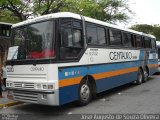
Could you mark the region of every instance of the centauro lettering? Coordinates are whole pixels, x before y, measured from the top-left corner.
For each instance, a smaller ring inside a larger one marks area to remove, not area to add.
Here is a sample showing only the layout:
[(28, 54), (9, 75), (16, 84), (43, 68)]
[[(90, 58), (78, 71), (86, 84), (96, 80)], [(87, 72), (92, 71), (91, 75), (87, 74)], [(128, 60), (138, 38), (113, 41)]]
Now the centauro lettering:
[(132, 59), (132, 53), (130, 52), (110, 52), (109, 56), (111, 60), (119, 60)]

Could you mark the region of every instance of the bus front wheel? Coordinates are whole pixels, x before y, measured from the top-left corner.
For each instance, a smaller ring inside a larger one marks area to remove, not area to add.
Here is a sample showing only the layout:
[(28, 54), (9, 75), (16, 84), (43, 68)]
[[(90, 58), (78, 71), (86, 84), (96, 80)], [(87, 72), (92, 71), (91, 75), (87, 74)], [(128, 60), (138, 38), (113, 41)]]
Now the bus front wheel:
[(82, 80), (79, 87), (78, 94), (79, 94), (78, 105), (82, 106), (86, 105), (91, 101), (92, 97), (91, 85), (89, 81), (87, 80)]

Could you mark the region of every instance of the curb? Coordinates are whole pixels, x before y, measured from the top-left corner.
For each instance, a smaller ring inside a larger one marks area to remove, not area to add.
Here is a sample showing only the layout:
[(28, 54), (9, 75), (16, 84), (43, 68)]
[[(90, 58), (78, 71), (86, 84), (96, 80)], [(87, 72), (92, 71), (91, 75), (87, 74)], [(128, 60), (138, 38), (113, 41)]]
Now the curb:
[(16, 105), (24, 103), (22, 102), (17, 102), (13, 101), (15, 102), (10, 102), (2, 104), (0, 104), (0, 108), (13, 106)]

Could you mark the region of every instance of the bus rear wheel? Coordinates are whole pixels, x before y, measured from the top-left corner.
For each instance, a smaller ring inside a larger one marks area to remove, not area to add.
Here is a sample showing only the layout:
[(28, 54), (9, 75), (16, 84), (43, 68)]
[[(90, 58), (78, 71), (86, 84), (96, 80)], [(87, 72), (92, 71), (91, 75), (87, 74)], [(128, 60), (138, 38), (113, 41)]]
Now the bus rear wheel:
[(136, 83), (138, 85), (140, 85), (142, 82), (144, 77), (142, 76), (144, 75), (142, 69), (139, 69), (138, 72)]
[(89, 81), (87, 80), (82, 80), (79, 87), (78, 93), (79, 97), (78, 101), (78, 105), (82, 106), (86, 105), (91, 101), (92, 97), (91, 85)]
[(142, 82), (146, 82), (148, 79), (149, 74), (147, 68), (145, 68), (143, 73), (144, 75), (144, 77)]

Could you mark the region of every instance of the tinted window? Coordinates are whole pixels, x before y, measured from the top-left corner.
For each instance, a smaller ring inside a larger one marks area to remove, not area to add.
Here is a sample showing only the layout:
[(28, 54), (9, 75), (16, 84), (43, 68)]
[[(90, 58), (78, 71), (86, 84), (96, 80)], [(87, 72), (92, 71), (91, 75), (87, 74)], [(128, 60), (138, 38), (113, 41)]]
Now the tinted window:
[(88, 44), (97, 44), (98, 43), (97, 36), (97, 31), (96, 27), (89, 25), (88, 24), (86, 31), (87, 29), (87, 38)]
[[(61, 41), (62, 39), (61, 43), (62, 41), (62, 46), (65, 47), (82, 47), (82, 43), (83, 45), (81, 38), (82, 40), (82, 35), (81, 37), (82, 33), (82, 30), (80, 29), (76, 29), (76, 27), (73, 28), (72, 26), (70, 27), (67, 26), (70, 25), (71, 25), (71, 21), (70, 20), (70, 24), (68, 20), (66, 27), (64, 24), (61, 24), (65, 26), (61, 27)], [(63, 21), (65, 21), (64, 19)]]
[(63, 47), (72, 47), (73, 45), (72, 34), (71, 30), (72, 32), (71, 28), (63, 28), (62, 26), (61, 32), (62, 30), (61, 34), (61, 38)]
[(142, 43), (141, 36), (136, 36), (136, 44), (137, 48), (141, 48), (142, 47)]
[(68, 19), (62, 19), (61, 22), (61, 39), (60, 54), (60, 58), (63, 59), (70, 59), (77, 58), (79, 54), (83, 47), (82, 33), (81, 22)]
[(156, 44), (155, 39), (151, 39), (151, 45), (152, 49), (156, 49)]
[(146, 48), (150, 48), (151, 47), (151, 43), (149, 38), (145, 37), (144, 38), (144, 47)]
[(120, 46), (122, 44), (121, 39), (121, 32), (117, 30), (112, 30), (114, 29), (111, 30), (110, 28), (109, 33), (110, 41), (110, 45)]
[(52, 21), (45, 21), (47, 22), (42, 22), (33, 24), (26, 26), (20, 27), (22, 28), (17, 28), (13, 30), (13, 34), (14, 46), (19, 46), (18, 52), (17, 59), (47, 59), (53, 57), (55, 58), (55, 52), (53, 47), (54, 41), (54, 34), (53, 30), (55, 23)]
[(61, 19), (61, 26), (71, 27), (72, 21), (71, 23), (71, 19)]
[(98, 43), (99, 45), (103, 45), (106, 44), (105, 30), (104, 28), (98, 27), (97, 26), (98, 39)]
[(76, 47), (82, 47), (82, 43), (81, 38), (82, 40), (81, 34), (82, 36), (81, 30), (75, 29), (73, 29), (73, 46)]
[(0, 35), (3, 36), (9, 37), (10, 36), (10, 32), (11, 26), (5, 25), (0, 25)]
[(132, 47), (133, 45), (133, 40), (130, 33), (123, 33), (123, 43), (125, 47)]
[(73, 26), (76, 27), (81, 27), (81, 22), (75, 21), (73, 21)]

